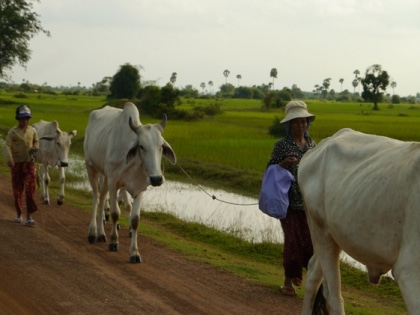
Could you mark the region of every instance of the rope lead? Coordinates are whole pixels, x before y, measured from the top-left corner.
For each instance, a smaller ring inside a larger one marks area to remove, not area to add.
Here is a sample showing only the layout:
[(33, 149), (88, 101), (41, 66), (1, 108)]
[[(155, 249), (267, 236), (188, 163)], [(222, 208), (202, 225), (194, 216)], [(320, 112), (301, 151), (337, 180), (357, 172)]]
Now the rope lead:
[(258, 203), (244, 204), (235, 203), (222, 200), (218, 198), (214, 195), (211, 195), (198, 184), (186, 171), (178, 162), (177, 164), (178, 166), (182, 171), (192, 182), (195, 185), (202, 191), (214, 200), (219, 200), (217, 201), (222, 202), (228, 204), (242, 206), (253, 206), (258, 205)]

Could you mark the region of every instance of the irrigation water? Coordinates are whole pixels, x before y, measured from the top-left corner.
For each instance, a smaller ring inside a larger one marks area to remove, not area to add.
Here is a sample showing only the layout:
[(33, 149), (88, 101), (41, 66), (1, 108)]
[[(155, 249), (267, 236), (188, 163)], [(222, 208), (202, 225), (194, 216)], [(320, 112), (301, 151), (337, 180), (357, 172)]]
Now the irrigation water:
[[(142, 204), (142, 211), (160, 211), (172, 214), (179, 218), (189, 222), (197, 222), (224, 232), (232, 234), (246, 240), (253, 242), (264, 242), (283, 243), (283, 234), (279, 220), (268, 216), (258, 209), (258, 199), (245, 196), (203, 186), (172, 181), (165, 181), (164, 185), (157, 187), (149, 187), (144, 194)], [(81, 177), (81, 170), (83, 170), (83, 178), (80, 182), (69, 184), (78, 189), (87, 190), (91, 190), (84, 168), (84, 160), (74, 154), (70, 159), (72, 162), (67, 171), (70, 172), (77, 172), (76, 176)], [(341, 260), (359, 269), (366, 271), (366, 267), (343, 252), (341, 254)]]

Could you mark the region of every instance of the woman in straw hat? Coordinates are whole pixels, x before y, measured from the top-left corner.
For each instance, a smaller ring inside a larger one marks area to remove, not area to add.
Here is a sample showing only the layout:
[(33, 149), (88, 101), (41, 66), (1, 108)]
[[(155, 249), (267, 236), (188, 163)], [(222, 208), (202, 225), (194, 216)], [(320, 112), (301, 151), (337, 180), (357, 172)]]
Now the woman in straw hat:
[[(285, 280), (284, 285), (281, 290), (284, 295), (295, 296), (296, 292), (293, 285), (300, 286), (302, 281), (302, 272), (303, 268), (307, 268), (309, 260), (313, 253), (312, 243), (304, 209), (302, 196), (297, 181), (293, 181), (288, 193), (289, 201), (289, 205), (286, 218), (280, 220), (284, 235), (283, 265), (285, 272)], [(276, 142), (267, 166), (277, 164), (291, 172), (296, 180), (299, 161), (309, 148), (313, 148), (317, 144), (308, 136), (308, 128), (311, 122), (315, 119), (314, 115), (308, 112), (306, 104), (302, 101), (291, 101), (286, 106), (285, 110), (286, 116), (281, 122), (286, 128), (287, 135)]]

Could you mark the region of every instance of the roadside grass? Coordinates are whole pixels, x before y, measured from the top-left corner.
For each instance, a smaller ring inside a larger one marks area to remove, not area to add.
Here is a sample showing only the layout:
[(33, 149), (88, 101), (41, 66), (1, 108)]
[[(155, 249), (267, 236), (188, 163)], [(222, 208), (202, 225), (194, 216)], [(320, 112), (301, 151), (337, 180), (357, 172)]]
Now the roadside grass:
[[(179, 164), (174, 166), (164, 161), (166, 177), (173, 180), (189, 182), (183, 170), (201, 185), (220, 188), (255, 197), (259, 193), (262, 175), (276, 139), (268, 134), (268, 128), (273, 122), (275, 116), (284, 117), (281, 110), (261, 111), (260, 102), (253, 100), (221, 100), (222, 114), (196, 122), (186, 122), (169, 120), (164, 135), (177, 153)], [(179, 250), (192, 259), (200, 260), (243, 277), (249, 281), (265, 285), (276, 291), (283, 282), (282, 267), (282, 245), (269, 243), (256, 244), (244, 241), (234, 235), (217, 231), (200, 224), (186, 222), (157, 210), (153, 212), (143, 212), (139, 233), (156, 239), (170, 248)], [(307, 101), (310, 111), (317, 116), (310, 129), (311, 136), (318, 142), (342, 128), (347, 127), (368, 133), (388, 136), (403, 140), (420, 141), (420, 130), (418, 105), (403, 104), (392, 106), (380, 103), (380, 111), (372, 111), (372, 104), (339, 103), (316, 101)], [(13, 113), (17, 105), (25, 102), (34, 109), (34, 123), (40, 119), (49, 120), (59, 120), (61, 129), (68, 131), (78, 129), (78, 135), (73, 139), (72, 154), (82, 156), (84, 131), (90, 111), (106, 104), (105, 99), (82, 96), (72, 97), (43, 95), (39, 98), (32, 94), (22, 100), (1, 91), (0, 96), (0, 136), (4, 139), (8, 129), (16, 124)], [(343, 294), (345, 301), (347, 314), (402, 314), (407, 313), (398, 287), (393, 279), (383, 278), (379, 286), (368, 285), (367, 274), (342, 263)], [(89, 191), (82, 191), (66, 187), (66, 202), (71, 202), (85, 211), (90, 211), (91, 196)], [(86, 175), (82, 164), (75, 176), (68, 174), (67, 183), (77, 183)], [(10, 174), (4, 162), (4, 156), (0, 154), (0, 172)], [(52, 172), (52, 189), (58, 190), (57, 172)], [(144, 124), (157, 121), (147, 116), (140, 116)], [(196, 105), (204, 106), (213, 100), (197, 100)], [(123, 226), (129, 226), (124, 215), (120, 221)], [(299, 289), (299, 297), (303, 299), (303, 290)], [(194, 106), (185, 102), (182, 106)]]

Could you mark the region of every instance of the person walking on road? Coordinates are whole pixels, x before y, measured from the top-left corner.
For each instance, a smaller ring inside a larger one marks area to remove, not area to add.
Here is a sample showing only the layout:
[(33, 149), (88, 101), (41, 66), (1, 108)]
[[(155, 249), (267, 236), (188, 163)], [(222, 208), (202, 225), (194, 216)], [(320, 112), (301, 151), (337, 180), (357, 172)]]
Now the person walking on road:
[(34, 200), (36, 173), (36, 165), (34, 155), (38, 151), (39, 145), (38, 135), (35, 128), (29, 125), (29, 121), (32, 116), (31, 109), (26, 105), (20, 105), (16, 110), (15, 117), (19, 124), (9, 130), (6, 139), (5, 153), (7, 164), (11, 169), (12, 185), (15, 207), (17, 215), (13, 222), (19, 223), (23, 222), (22, 216), (23, 210), (23, 196), (25, 193), (26, 213), (25, 225), (34, 225), (35, 223), (31, 216), (37, 209), (37, 206)]

